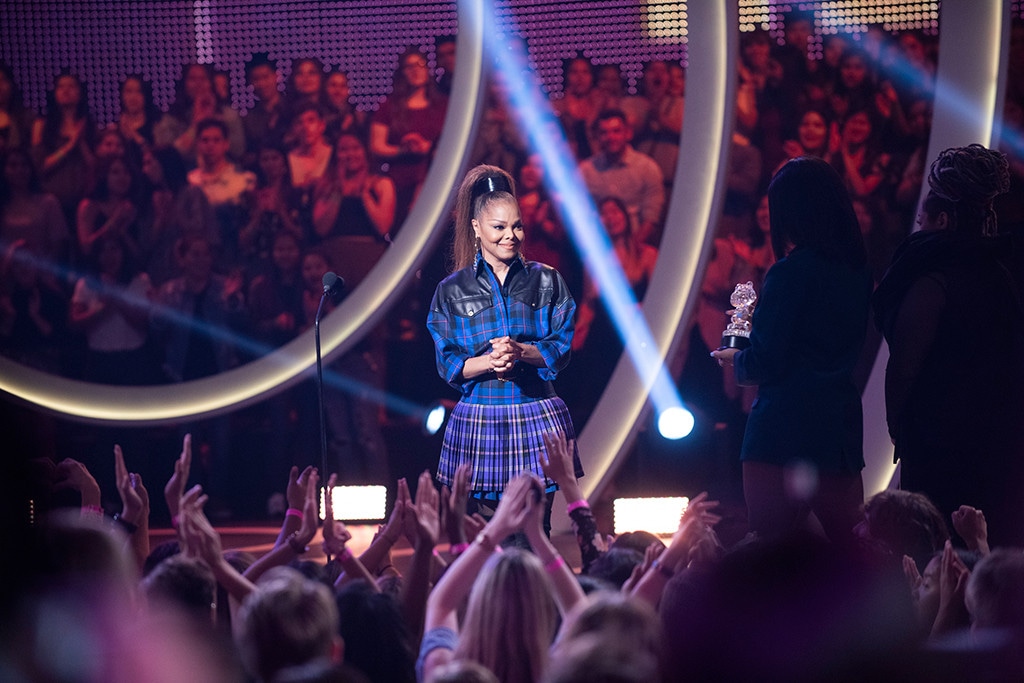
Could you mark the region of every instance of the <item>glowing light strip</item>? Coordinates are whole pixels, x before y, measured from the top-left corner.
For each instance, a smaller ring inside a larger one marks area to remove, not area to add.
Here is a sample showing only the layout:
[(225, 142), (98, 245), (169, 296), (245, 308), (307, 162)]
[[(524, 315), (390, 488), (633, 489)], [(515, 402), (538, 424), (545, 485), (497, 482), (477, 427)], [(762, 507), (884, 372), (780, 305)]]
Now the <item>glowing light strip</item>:
[[(400, 236), (362, 283), (339, 308), (325, 318), (320, 329), (326, 361), (346, 351), (383, 316), (439, 238), (450, 197), (463, 172), (465, 152), (475, 126), (480, 98), (483, 35), (482, 7), (479, 0), (459, 0), (458, 11), (457, 65), (452, 95), (437, 152), (417, 202), (406, 221)], [(202, 380), (157, 387), (106, 387), (58, 377), (0, 358), (0, 389), (29, 403), (84, 421), (155, 424), (218, 414), (250, 403), (302, 380), (304, 371), (315, 361), (312, 329), (272, 353), (242, 367)]]
[[(701, 27), (688, 33), (688, 66), (685, 117), (677, 169), (658, 261), (642, 311), (653, 337), (656, 353), (663, 359), (674, 353), (699, 293), (698, 275), (710, 257), (713, 234), (724, 189), (727, 151), (731, 136), (734, 105), (735, 55), (737, 51), (737, 12), (735, 0), (719, 2), (689, 2), (687, 8), (689, 27)], [(620, 361), (578, 444), (588, 475), (581, 483), (588, 498), (599, 493), (622, 454), (627, 450), (647, 400), (647, 386), (626, 357)]]

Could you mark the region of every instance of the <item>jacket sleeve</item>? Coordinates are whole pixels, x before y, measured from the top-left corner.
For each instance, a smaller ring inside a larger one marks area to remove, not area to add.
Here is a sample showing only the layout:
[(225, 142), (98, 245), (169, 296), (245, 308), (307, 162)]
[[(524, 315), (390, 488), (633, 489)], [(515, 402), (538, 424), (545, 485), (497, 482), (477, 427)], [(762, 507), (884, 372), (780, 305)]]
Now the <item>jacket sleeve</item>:
[(465, 393), (469, 382), (462, 375), (462, 371), (465, 361), (472, 355), (455, 341), (452, 328), (451, 313), (447, 308), (441, 294), (441, 287), (437, 288), (431, 303), (427, 319), (427, 326), (434, 343), (436, 368), (441, 378), (454, 388)]
[(552, 305), (549, 321), (549, 333), (534, 343), (545, 362), (545, 367), (539, 368), (538, 373), (543, 380), (554, 380), (559, 372), (568, 365), (571, 355), (571, 348), (575, 325), (575, 316), (576, 306), (565, 282), (557, 271), (552, 271), (556, 290)]
[(803, 310), (804, 292), (809, 283), (800, 264), (784, 259), (774, 265), (766, 275), (760, 300), (757, 304), (752, 322), (751, 346), (737, 354), (734, 359), (736, 380), (739, 385), (748, 386), (777, 382), (784, 376), (792, 360), (800, 318), (808, 313)]

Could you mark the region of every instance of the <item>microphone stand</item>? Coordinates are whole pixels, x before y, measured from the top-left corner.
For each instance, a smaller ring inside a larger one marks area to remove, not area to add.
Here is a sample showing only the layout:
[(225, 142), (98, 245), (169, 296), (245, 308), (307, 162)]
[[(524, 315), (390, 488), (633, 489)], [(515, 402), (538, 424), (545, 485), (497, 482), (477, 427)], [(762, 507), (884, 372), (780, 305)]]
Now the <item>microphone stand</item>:
[[(326, 300), (331, 294), (339, 279), (334, 273), (328, 273), (324, 275), (323, 291), (314, 320), (315, 336), (315, 347), (320, 425), (321, 459), (321, 477), (327, 476), (327, 440), (325, 408), (321, 345), (320, 324), (322, 314)], [(324, 492), (325, 497), (330, 494), (325, 485)], [(328, 563), (332, 560), (329, 552), (326, 557)], [(333, 519), (329, 520), (325, 519), (324, 522), (333, 524)]]

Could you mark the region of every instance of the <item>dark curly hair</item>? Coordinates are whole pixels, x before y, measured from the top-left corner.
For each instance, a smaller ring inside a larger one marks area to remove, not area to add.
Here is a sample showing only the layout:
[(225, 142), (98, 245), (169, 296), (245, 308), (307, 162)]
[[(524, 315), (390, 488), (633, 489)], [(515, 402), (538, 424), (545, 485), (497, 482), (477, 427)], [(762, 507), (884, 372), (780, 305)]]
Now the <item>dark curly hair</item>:
[(993, 236), (997, 231), (997, 219), (992, 205), (995, 197), (1008, 191), (1010, 185), (1009, 164), (1005, 154), (978, 144), (971, 144), (966, 146), (947, 149), (941, 152), (931, 165), (928, 177), (930, 194), (952, 203), (954, 210), (951, 216), (953, 230)]

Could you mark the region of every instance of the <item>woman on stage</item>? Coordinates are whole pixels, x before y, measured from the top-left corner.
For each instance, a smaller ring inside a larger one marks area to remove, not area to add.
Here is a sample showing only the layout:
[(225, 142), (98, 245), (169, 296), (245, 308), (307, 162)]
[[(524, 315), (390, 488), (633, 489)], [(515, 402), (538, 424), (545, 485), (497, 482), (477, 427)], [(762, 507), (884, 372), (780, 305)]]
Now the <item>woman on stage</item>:
[[(524, 470), (544, 478), (538, 455), (544, 451), (543, 434), (559, 431), (572, 440), (576, 438), (567, 407), (555, 393), (551, 382), (568, 363), (574, 328), (575, 303), (560, 273), (545, 264), (524, 260), (521, 250), (524, 232), (511, 176), (499, 167), (480, 165), (469, 172), (458, 190), (453, 251), (455, 271), (437, 286), (426, 322), (435, 344), (437, 370), (442, 378), (462, 393), (444, 435), (437, 479), (451, 487), (457, 466), (467, 462), (473, 470), (470, 485), (473, 500), (484, 515), (495, 506), (507, 483)], [(547, 500), (544, 529), (548, 529), (555, 484), (545, 479)], [(576, 475), (583, 476), (577, 452), (573, 453)]]
[(750, 528), (765, 540), (802, 532), (823, 534), (834, 542), (849, 542), (863, 503), (862, 399), (851, 377), (865, 338), (872, 281), (858, 224), (848, 192), (837, 172), (823, 159), (800, 156), (786, 163), (773, 178), (768, 191), (772, 246), (777, 260), (767, 273), (754, 315), (748, 349), (722, 348), (711, 353), (721, 365), (734, 365), (738, 385), (758, 385), (758, 395), (750, 411), (741, 452), (744, 491)]

